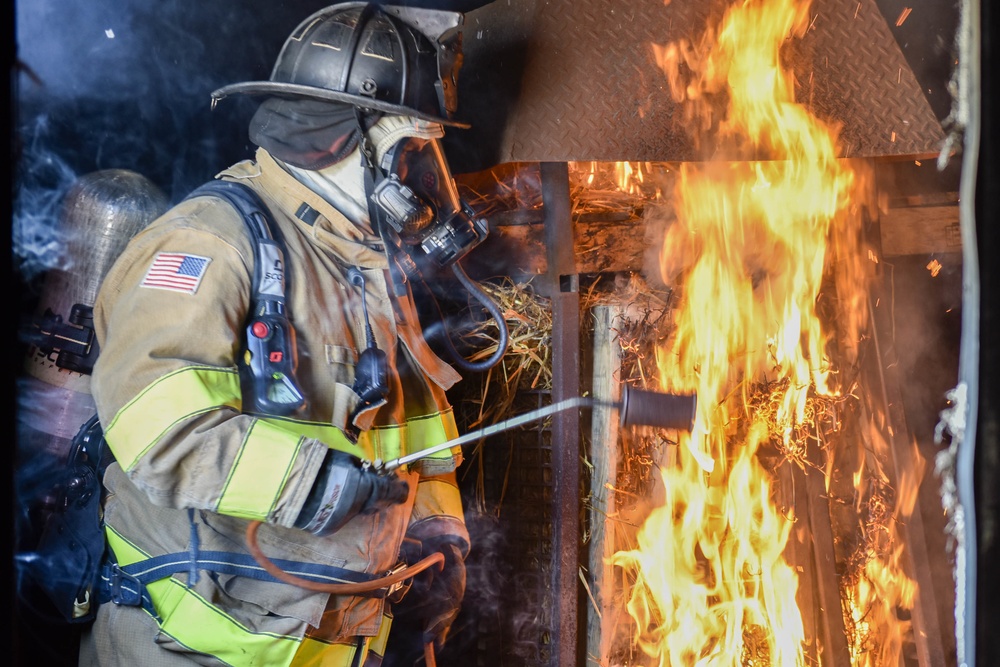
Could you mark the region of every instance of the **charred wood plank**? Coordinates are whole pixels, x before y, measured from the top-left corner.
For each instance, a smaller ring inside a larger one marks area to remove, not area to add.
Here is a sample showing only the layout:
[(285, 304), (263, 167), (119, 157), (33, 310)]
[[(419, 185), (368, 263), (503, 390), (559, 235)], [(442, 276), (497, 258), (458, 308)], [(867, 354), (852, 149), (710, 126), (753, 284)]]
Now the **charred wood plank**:
[[(641, 270), (647, 246), (644, 236), (644, 222), (640, 220), (581, 220), (575, 223), (576, 235), (573, 265), (573, 271), (578, 274), (633, 271)], [(544, 226), (530, 222), (526, 224), (499, 224), (491, 217), (491, 236), (497, 237), (489, 242), (516, 250), (505, 254), (510, 265), (508, 269), (512, 276), (525, 272), (543, 274), (548, 271), (548, 265)]]
[(822, 664), (826, 667), (850, 667), (851, 660), (844, 622), (839, 580), (836, 565), (836, 555), (828, 496), (821, 468), (811, 467), (802, 474), (807, 502), (807, 509), (813, 544), (813, 555), (815, 567), (820, 617), (823, 627), (823, 639)]
[(818, 635), (823, 624), (817, 601), (817, 573), (813, 556), (813, 542), (811, 537), (808, 498), (804, 473), (797, 465), (779, 456), (773, 456), (766, 460), (761, 456), (762, 462), (767, 469), (774, 469), (776, 506), (783, 515), (792, 517), (793, 524), (785, 550), (785, 561), (796, 571), (798, 578), (796, 601), (802, 617), (805, 643), (804, 651), (808, 665), (821, 665), (819, 651), (825, 640)]
[(880, 228), (882, 252), (887, 257), (911, 255), (924, 255), (961, 252), (961, 239), (959, 221), (959, 208), (957, 204), (891, 208), (880, 215)]

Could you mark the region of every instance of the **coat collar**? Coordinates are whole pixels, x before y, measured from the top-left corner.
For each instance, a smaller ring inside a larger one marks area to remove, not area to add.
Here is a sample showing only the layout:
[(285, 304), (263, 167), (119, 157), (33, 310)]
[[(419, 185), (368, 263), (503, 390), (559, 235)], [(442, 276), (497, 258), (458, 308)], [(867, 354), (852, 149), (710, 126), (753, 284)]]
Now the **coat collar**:
[(322, 197), (292, 176), (265, 149), (257, 149), (254, 162), (246, 161), (238, 164), (220, 174), (220, 176), (242, 180), (252, 180), (257, 187), (293, 221), (299, 231), (315, 243), (328, 249), (342, 258), (346, 263), (364, 268), (379, 269), (387, 268), (388, 262), (379, 239), (370, 232), (363, 230), (353, 223)]

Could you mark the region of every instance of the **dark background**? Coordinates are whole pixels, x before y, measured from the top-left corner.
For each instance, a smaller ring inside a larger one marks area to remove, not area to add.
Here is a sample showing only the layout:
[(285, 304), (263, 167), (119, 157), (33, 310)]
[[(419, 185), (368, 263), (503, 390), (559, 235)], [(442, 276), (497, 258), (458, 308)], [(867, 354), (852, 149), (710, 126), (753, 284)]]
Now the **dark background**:
[[(211, 90), (235, 81), (266, 78), (286, 36), (304, 17), (330, 3), (321, 1), (230, 0), (199, 3), (168, 1), (67, 2), (63, 0), (35, 0), (8, 4), (10, 33), (5, 50), (11, 72), (8, 145), (12, 169), (11, 196), (2, 199), (11, 224), (12, 252), (4, 253), (16, 313), (7, 328), (9, 396), (23, 360), (16, 324), (37, 299), (38, 279), (53, 261), (46, 243), (54, 234), (57, 202), (76, 177), (99, 169), (130, 168), (153, 180), (173, 202), (226, 166), (253, 153), (244, 128), (253, 110), (250, 101), (230, 97), (212, 111), (208, 103)], [(1000, 592), (993, 562), (997, 560), (997, 443), (1000, 439), (1000, 387), (997, 380), (998, 354), (996, 346), (1000, 309), (995, 261), (1000, 177), (994, 149), (996, 108), (992, 72), (997, 66), (995, 37), (984, 27), (982, 50), (982, 143), (976, 203), (981, 268), (980, 405), (977, 438), (977, 464), (979, 547), (979, 595), (978, 664), (1000, 664), (997, 634), (989, 627)], [(918, 4), (902, 26), (893, 25), (907, 3), (900, 0), (876, 0), (940, 120), (946, 121), (952, 103), (946, 86), (953, 67), (952, 49), (957, 15), (953, 3), (943, 1), (938, 12)], [(64, 650), (53, 627), (12, 623), (14, 664), (57, 665)], [(460, 90), (476, 92), (476, 109), (489, 108), (489, 94), (500, 95), (517, 87), (491, 84), (491, 62), (466, 62)], [(448, 152), (460, 154), (472, 145), (488, 155), (490, 136), (470, 131), (449, 131)], [(485, 3), (480, 0), (399, 3), (470, 11)], [(982, 26), (994, 26), (996, 9), (982, 0)], [(11, 578), (6, 579), (14, 619), (21, 618)], [(502, 119), (490, 118), (480, 124), (492, 128), (502, 127)], [(17, 498), (7, 494), (12, 516)]]

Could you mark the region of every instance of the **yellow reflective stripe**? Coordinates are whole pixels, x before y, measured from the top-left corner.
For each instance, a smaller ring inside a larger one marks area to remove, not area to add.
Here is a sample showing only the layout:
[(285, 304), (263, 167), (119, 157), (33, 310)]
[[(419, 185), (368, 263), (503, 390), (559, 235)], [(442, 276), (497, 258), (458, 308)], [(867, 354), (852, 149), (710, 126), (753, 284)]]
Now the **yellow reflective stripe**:
[(367, 440), (362, 435), (357, 444), (351, 442), (341, 429), (328, 424), (324, 424), (313, 422), (299, 421), (292, 419), (267, 416), (259, 419), (278, 429), (320, 441), (330, 447), (356, 456), (366, 460), (373, 460), (373, 453)]
[(393, 617), (388, 614), (384, 614), (381, 624), (377, 633), (372, 639), (369, 648), (370, 652), (380, 657), (384, 657), (392, 623)]
[(290, 474), (294, 462), (301, 448), (303, 437), (280, 426), (265, 421), (255, 420), (248, 432), (231, 470), (222, 492), (217, 511), (227, 515), (264, 521), (269, 517)]
[(159, 612), (165, 620), (160, 629), (183, 645), (200, 652), (214, 656), (226, 664), (236, 667), (267, 665), (276, 667), (289, 664), (300, 644), (300, 638), (268, 633), (253, 633), (191, 589), (175, 579), (167, 579), (170, 591), (159, 601), (164, 609)]
[[(354, 660), (357, 650), (357, 640), (349, 643), (331, 643), (316, 639), (306, 635), (294, 657), (290, 667), (350, 667), (355, 664)], [(384, 657), (392, 621), (392, 615), (384, 614), (377, 634), (373, 637), (358, 638), (363, 640), (361, 657), (357, 664), (364, 664), (368, 657), (368, 653), (372, 653), (379, 657)]]
[[(361, 435), (366, 435), (371, 439), (376, 459), (389, 461), (442, 443), (459, 436), (453, 413), (450, 408), (444, 412), (408, 419), (403, 427), (375, 427)], [(432, 454), (427, 458), (437, 458), (446, 459), (451, 457), (452, 453), (448, 450)]]
[[(450, 408), (444, 412), (423, 418), (415, 419), (408, 421), (408, 444), (406, 453), (401, 451), (401, 455), (414, 453), (458, 437), (458, 431), (453, 412)], [(446, 459), (452, 457), (452, 453), (449, 449), (431, 455), (427, 458), (437, 458)]]
[[(409, 419), (403, 425), (377, 426), (360, 434), (356, 444), (351, 442), (341, 429), (330, 425), (284, 418), (267, 417), (262, 420), (295, 433), (318, 440), (337, 450), (349, 453), (369, 461), (394, 459), (404, 455), (425, 449), (458, 437), (458, 432), (453, 412), (450, 408), (442, 412)], [(449, 459), (453, 454), (447, 450), (429, 456), (429, 458)]]
[(329, 643), (313, 639), (307, 636), (303, 640), (289, 667), (351, 667), (355, 664), (363, 664), (367, 654), (367, 640), (365, 643), (364, 652), (360, 660), (355, 663), (354, 659), (358, 648), (355, 643), (348, 644), (342, 643)]
[(434, 515), (447, 515), (464, 520), (464, 511), (460, 494), (455, 484), (450, 482), (430, 477), (422, 477), (418, 483), (418, 493), (424, 498), (432, 498), (435, 502)]
[(179, 422), (191, 416), (222, 407), (239, 411), (242, 405), (239, 378), (236, 369), (190, 366), (171, 373), (152, 383), (120, 410), (105, 431), (105, 436), (117, 460), (125, 471), (131, 470), (144, 453), (157, 442), (162, 435)]
[[(300, 644), (300, 638), (280, 634), (252, 632), (211, 604), (192, 589), (172, 578), (165, 578), (145, 586), (161, 619), (160, 626), (162, 631), (186, 647), (215, 657), (233, 667), (256, 665), (288, 665)], [(130, 543), (108, 525), (106, 532), (109, 544), (119, 564), (125, 566), (151, 557)]]

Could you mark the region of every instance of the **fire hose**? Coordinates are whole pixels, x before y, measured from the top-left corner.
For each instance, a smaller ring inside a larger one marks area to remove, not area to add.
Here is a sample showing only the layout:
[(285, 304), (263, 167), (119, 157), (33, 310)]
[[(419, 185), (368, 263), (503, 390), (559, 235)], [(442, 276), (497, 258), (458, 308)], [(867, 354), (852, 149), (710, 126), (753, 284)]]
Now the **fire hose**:
[[(464, 435), (418, 452), (387, 461), (376, 460), (370, 464), (377, 472), (386, 473), (435, 453), (508, 431), (566, 410), (581, 408), (600, 408), (619, 409), (621, 426), (647, 426), (690, 431), (693, 427), (698, 400), (694, 394), (678, 395), (636, 389), (626, 385), (620, 402), (577, 396), (469, 432)], [(246, 530), (246, 541), (251, 554), (266, 571), (280, 581), (309, 590), (342, 595), (359, 595), (400, 583), (435, 565), (443, 570), (444, 558), (443, 553), (436, 552), (415, 563), (370, 581), (357, 583), (319, 583), (296, 576), (278, 567), (260, 549), (257, 538), (260, 521), (251, 521)], [(425, 645), (425, 659), (429, 667), (435, 666), (433, 643)]]

